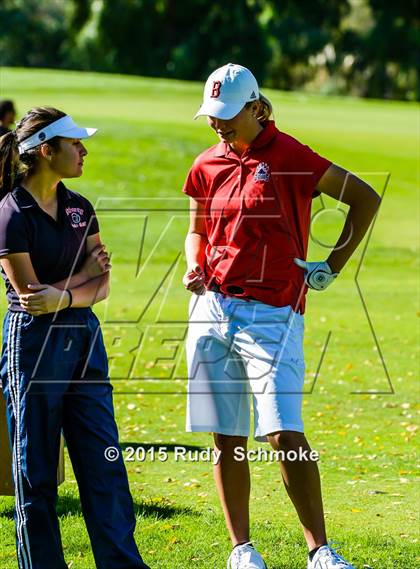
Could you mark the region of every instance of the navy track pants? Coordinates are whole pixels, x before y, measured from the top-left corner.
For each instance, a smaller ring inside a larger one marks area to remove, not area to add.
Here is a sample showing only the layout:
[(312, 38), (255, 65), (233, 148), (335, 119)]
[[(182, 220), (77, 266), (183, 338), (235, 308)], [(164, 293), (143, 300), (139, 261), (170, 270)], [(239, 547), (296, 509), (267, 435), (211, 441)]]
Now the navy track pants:
[(60, 436), (63, 431), (79, 489), (82, 508), (97, 568), (102, 569), (149, 569), (140, 556), (134, 540), (135, 519), (125, 466), (120, 451), (118, 459), (113, 462), (106, 460), (104, 452), (107, 447), (119, 448), (117, 428), (114, 417), (111, 386), (108, 375), (107, 357), (98, 320), (90, 308), (75, 308), (62, 311), (56, 315), (50, 314), (35, 317), (23, 312), (7, 312), (4, 320), (2, 353), (0, 371), (7, 408), (7, 420), (13, 455), (13, 473), (16, 499), (15, 512), (17, 555), (20, 569), (66, 569), (56, 511), (57, 482)]

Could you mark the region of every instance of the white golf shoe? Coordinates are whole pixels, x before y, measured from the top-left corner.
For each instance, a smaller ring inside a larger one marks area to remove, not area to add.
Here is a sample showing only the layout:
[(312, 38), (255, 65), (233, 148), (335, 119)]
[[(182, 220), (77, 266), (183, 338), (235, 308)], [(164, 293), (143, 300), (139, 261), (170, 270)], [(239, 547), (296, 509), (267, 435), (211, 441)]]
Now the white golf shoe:
[(355, 567), (348, 562), (342, 557), (329, 545), (324, 545), (318, 549), (313, 558), (312, 561), (308, 560), (307, 569), (355, 569)]
[(241, 545), (236, 546), (232, 551), (227, 562), (227, 569), (267, 569), (267, 566), (261, 556), (249, 542)]

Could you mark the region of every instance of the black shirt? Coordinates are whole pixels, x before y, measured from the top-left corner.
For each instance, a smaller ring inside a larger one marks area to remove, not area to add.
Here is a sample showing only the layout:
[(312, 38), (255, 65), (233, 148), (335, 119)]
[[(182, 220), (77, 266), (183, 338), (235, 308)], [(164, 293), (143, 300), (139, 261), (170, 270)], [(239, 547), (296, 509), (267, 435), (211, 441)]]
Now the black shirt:
[(11, 131), (7, 128), (2, 126), (0, 126), (0, 137), (9, 132)]
[[(86, 237), (98, 233), (99, 228), (93, 207), (89, 201), (81, 195), (69, 190), (60, 182), (57, 187), (57, 221), (44, 211), (29, 192), (19, 185), (0, 201), (0, 257), (14, 253), (29, 252), (36, 276), (41, 284), (52, 284), (60, 281), (78, 272), (83, 264), (86, 254)], [(18, 296), (2, 268), (1, 273), (6, 285), (6, 293), (9, 303), (9, 309), (13, 311), (25, 311), (19, 304)]]

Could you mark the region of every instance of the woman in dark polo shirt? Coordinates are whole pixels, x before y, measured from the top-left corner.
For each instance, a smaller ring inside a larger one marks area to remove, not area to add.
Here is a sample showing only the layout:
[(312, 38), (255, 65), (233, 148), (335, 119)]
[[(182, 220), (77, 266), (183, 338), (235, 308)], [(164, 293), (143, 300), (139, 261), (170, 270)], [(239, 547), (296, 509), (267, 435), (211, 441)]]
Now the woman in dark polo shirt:
[(95, 129), (79, 128), (67, 114), (52, 108), (37, 108), (28, 112), (13, 131), (2, 137), (0, 144), (0, 260), (9, 306), (4, 322), (0, 372), (7, 409), (8, 428), (13, 452), (13, 472), (16, 498), (15, 511), (17, 554), (20, 569), (66, 569), (56, 511), (55, 511), (60, 434), (63, 430), (79, 489), (83, 511), (97, 567), (101, 569), (123, 569), (146, 568), (134, 541), (135, 516), (125, 468), (119, 448), (106, 355), (99, 323), (90, 307), (109, 296), (109, 257), (101, 242), (98, 225), (93, 208), (87, 199), (65, 187), (61, 179), (81, 176), (87, 151), (81, 141), (95, 133)]

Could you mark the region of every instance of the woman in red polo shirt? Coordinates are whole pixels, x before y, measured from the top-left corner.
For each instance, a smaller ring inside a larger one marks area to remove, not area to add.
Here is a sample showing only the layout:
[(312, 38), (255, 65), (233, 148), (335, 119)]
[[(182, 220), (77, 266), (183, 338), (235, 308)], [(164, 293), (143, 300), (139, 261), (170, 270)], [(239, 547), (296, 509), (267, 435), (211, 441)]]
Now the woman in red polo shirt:
[[(216, 450), (222, 452), (214, 470), (216, 484), (234, 548), (227, 564), (232, 569), (260, 569), (266, 567), (263, 559), (250, 543), (249, 524), (250, 474), (245, 450), (249, 433), (251, 392), (254, 406), (254, 435), (257, 440), (268, 441), (279, 454), (283, 482), (300, 518), (309, 550), (308, 569), (353, 569), (327, 542), (318, 469), (315, 460), (293, 460), (296, 454), (308, 458), (310, 447), (305, 437), (301, 414), (302, 391), (304, 382), (303, 317), (307, 287), (323, 290), (334, 280), (365, 234), (379, 206), (380, 198), (366, 183), (322, 157), (287, 134), (280, 132), (270, 118), (272, 110), (270, 102), (260, 94), (257, 82), (249, 69), (229, 63), (211, 74), (206, 83), (203, 103), (196, 117), (204, 114), (221, 141), (197, 156), (182, 190), (190, 197), (191, 220), (186, 242), (187, 271), (184, 277), (184, 286), (192, 292), (187, 350), (189, 381), (187, 415), (187, 431), (212, 432)], [(321, 191), (350, 206), (342, 233), (326, 261), (306, 263), (312, 197)]]

